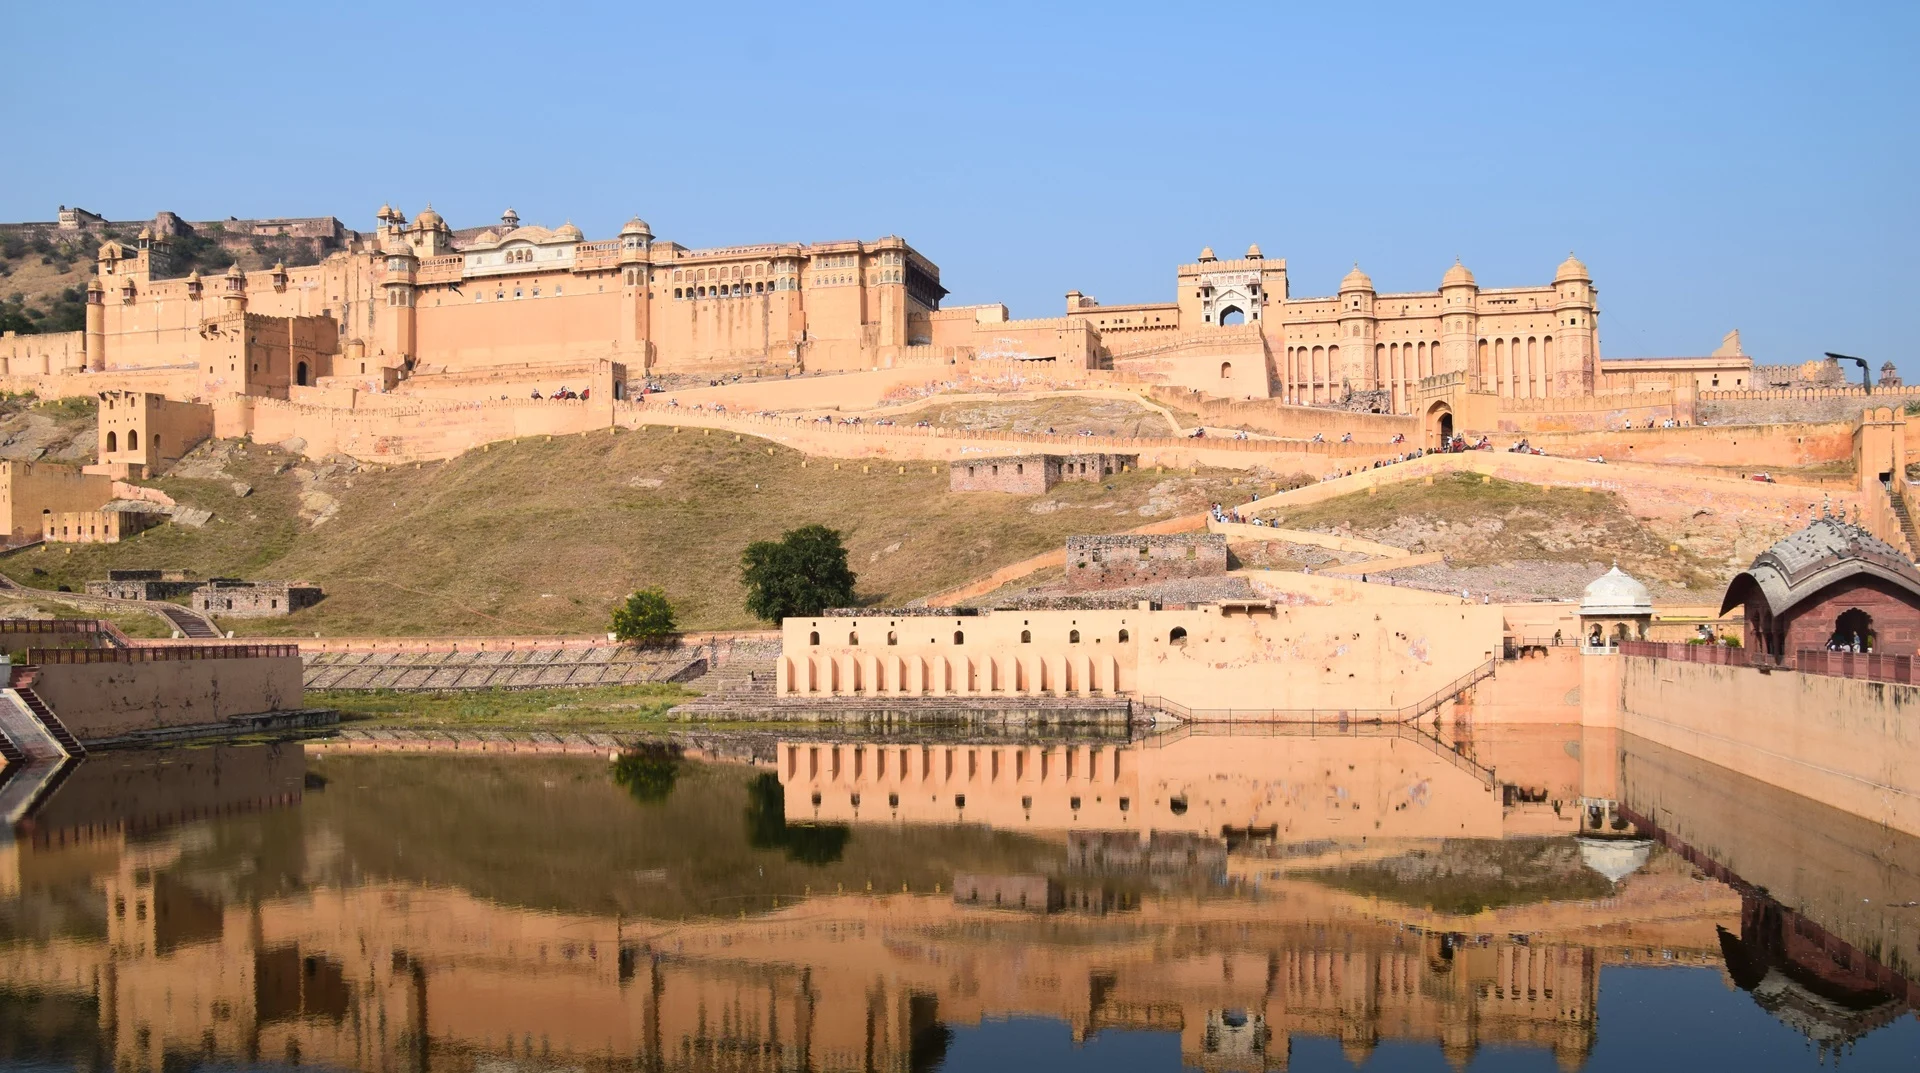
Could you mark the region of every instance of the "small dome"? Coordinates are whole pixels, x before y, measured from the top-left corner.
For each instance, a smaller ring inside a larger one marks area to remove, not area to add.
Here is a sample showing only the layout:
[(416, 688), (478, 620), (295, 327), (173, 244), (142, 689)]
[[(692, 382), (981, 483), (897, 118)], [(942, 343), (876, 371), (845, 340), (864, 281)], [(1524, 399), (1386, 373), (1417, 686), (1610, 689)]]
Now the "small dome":
[(1559, 265), (1556, 271), (1555, 282), (1575, 280), (1591, 282), (1586, 265), (1571, 254), (1568, 258)]
[(421, 229), (446, 229), (445, 220), (429, 204), (414, 220), (414, 227)]
[(200, 271), (196, 268), (192, 270), (187, 278), (191, 282), (199, 282), (202, 278)]
[(500, 240), (500, 235), (491, 229), (487, 229), (474, 238), (472, 244), (477, 246), (497, 244)]
[(1598, 616), (1628, 616), (1651, 615), (1653, 610), (1650, 592), (1645, 585), (1619, 569), (1617, 563), (1605, 574), (1588, 585), (1583, 593), (1580, 609), (1581, 615)]
[(224, 276), (229, 279), (241, 279), (245, 277), (243, 273), (236, 262), (231, 264)]
[(1442, 287), (1457, 286), (1476, 286), (1476, 281), (1471, 271), (1467, 269), (1457, 259), (1455, 265), (1448, 269), (1442, 280)]
[(502, 220), (510, 219), (518, 221), (518, 213), (510, 206), (503, 210), (502, 215)]
[(388, 219), (395, 213), (389, 204), (383, 203), (380, 207), (376, 214), (376, 218), (383, 221)]
[(99, 277), (95, 276), (90, 279), (86, 289), (90, 293), (100, 293), (104, 292), (104, 287)]
[(277, 274), (283, 274), (287, 271), (283, 261), (276, 261), (273, 267), (272, 271)]
[(154, 237), (150, 227), (143, 227), (139, 233), (138, 239), (144, 241), (149, 241)]
[(1254, 243), (1249, 246), (1245, 256), (1248, 259), (1263, 259), (1263, 254), (1258, 244)]
[(651, 237), (652, 233), (648, 224), (637, 216), (628, 221), (620, 231), (620, 235), (642, 235)]
[(1344, 292), (1358, 290), (1373, 291), (1373, 283), (1369, 276), (1360, 269), (1356, 262), (1352, 270), (1344, 276), (1340, 284), (1340, 291)]
[(580, 229), (568, 221), (553, 232), (553, 238), (558, 240), (581, 241), (584, 237)]
[(1210, 246), (1205, 246), (1201, 251), (1198, 258), (1199, 262), (1211, 262), (1217, 260), (1214, 252)]

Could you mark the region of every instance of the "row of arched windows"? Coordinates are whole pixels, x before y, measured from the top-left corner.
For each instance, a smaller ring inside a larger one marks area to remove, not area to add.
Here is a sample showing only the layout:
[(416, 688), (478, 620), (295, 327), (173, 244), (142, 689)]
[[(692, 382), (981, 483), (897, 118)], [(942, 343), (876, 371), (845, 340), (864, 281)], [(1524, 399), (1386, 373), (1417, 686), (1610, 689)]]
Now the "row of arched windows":
[[(140, 451), (140, 434), (137, 429), (129, 429), (126, 435), (126, 451)], [(119, 452), (118, 437), (115, 431), (110, 430), (106, 433), (105, 444), (105, 452), (110, 453)], [(158, 434), (154, 434), (150, 439), (150, 448), (157, 451), (160, 446), (160, 438)]]
[(1338, 345), (1317, 345), (1311, 346), (1286, 347), (1284, 376), (1289, 402), (1314, 403), (1338, 401), (1341, 390), (1341, 379), (1338, 368), (1340, 358)]
[(1477, 368), (1483, 386), (1502, 396), (1514, 398), (1544, 398), (1550, 394), (1551, 368), (1554, 355), (1554, 339), (1550, 336), (1479, 339), (1477, 346)]
[(689, 299), (748, 296), (767, 293), (772, 290), (787, 289), (778, 285), (783, 281), (766, 282), (756, 281), (751, 283), (741, 282), (708, 286), (674, 288), (672, 293), (675, 299)]

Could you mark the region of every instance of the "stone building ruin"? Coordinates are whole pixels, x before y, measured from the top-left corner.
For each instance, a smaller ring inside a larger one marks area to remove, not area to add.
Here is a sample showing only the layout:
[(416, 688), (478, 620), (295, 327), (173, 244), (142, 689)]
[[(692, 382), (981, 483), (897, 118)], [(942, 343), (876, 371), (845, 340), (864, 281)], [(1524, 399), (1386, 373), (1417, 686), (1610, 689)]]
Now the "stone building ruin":
[(1098, 482), (1106, 477), (1125, 472), (1137, 466), (1139, 456), (1130, 454), (1087, 453), (1065, 455), (1039, 454), (956, 460), (950, 464), (950, 492), (983, 491), (1033, 495), (1042, 494), (1063, 481)]

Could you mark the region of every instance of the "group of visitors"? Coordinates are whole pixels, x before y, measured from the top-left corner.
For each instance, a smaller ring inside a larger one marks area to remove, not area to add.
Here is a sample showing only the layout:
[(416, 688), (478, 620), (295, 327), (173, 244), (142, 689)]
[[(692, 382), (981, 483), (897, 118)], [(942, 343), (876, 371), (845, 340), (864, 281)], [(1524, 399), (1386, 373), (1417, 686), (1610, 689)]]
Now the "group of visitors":
[[(563, 385), (556, 391), (544, 397), (547, 400), (587, 400), (590, 395), (590, 388), (583, 388), (579, 392), (575, 392)], [(536, 388), (532, 391), (531, 396), (532, 400), (542, 400), (544, 395)]]

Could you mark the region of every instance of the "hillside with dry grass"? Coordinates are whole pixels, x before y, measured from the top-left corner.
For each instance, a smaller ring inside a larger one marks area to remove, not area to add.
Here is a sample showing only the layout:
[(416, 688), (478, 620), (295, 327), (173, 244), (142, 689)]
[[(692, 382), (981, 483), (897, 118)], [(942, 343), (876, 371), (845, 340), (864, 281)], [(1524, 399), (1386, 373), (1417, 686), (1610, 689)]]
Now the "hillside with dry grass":
[(1589, 580), (1613, 561), (1650, 584), (1661, 599), (1713, 600), (1730, 576), (1789, 530), (1785, 519), (1756, 513), (1696, 511), (1684, 519), (1650, 517), (1614, 492), (1534, 485), (1458, 473), (1436, 476), (1431, 485), (1415, 481), (1381, 486), (1375, 494), (1354, 493), (1300, 508), (1263, 510), (1263, 517), (1281, 526), (1359, 537), (1416, 552), (1444, 552), (1447, 564), (1397, 571), (1394, 578), (1431, 587), (1493, 593), (1494, 598), (1575, 597)]
[(400, 467), (302, 460), (273, 448), (229, 441), (204, 446), (155, 484), (184, 504), (214, 512), (204, 528), (164, 525), (125, 543), (27, 550), (0, 559), (0, 570), (27, 586), (80, 588), (114, 568), (185, 568), (201, 575), (313, 581), (328, 593), (322, 604), (285, 619), (224, 621), (239, 634), (536, 634), (604, 631), (613, 603), (638, 587), (660, 585), (675, 603), (685, 629), (745, 628), (759, 625), (744, 610), (738, 563), (746, 544), (816, 521), (844, 532), (863, 604), (898, 605), (1062, 545), (1070, 534), (1117, 532), (1233, 499), (1232, 474), (1131, 472), (1098, 483), (1064, 483), (1045, 496), (949, 493), (945, 464), (870, 464), (814, 459), (760, 440), (655, 429), (497, 443), (447, 462)]

